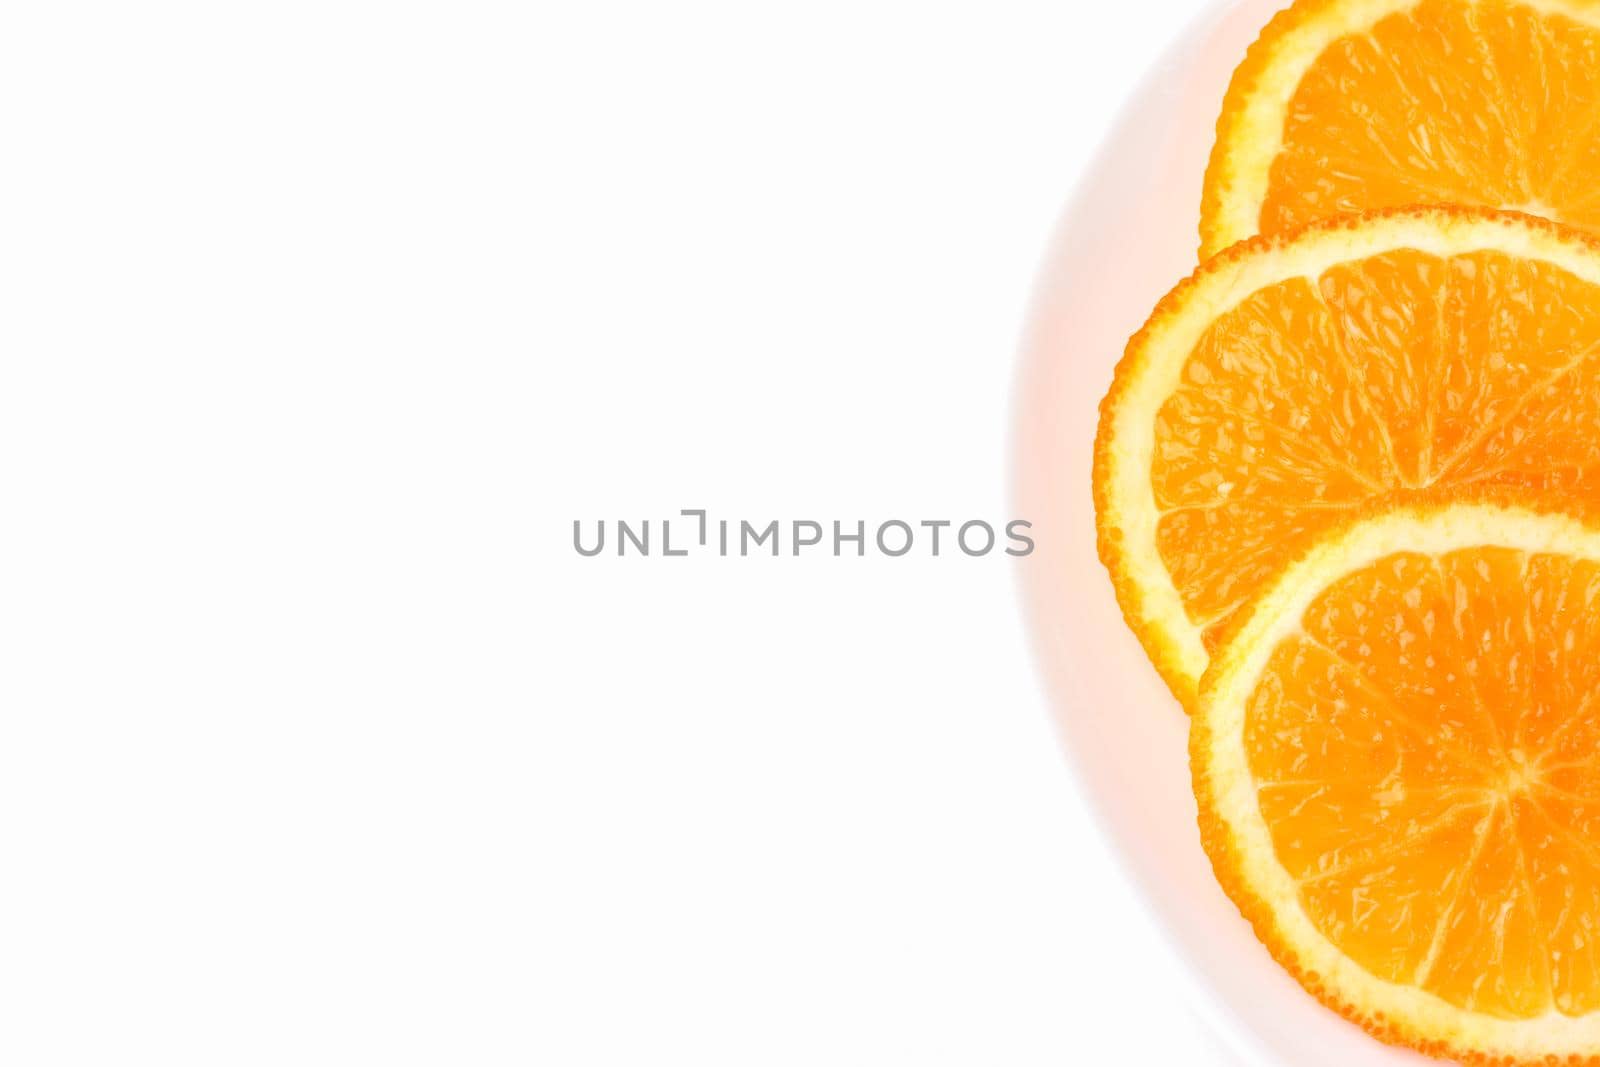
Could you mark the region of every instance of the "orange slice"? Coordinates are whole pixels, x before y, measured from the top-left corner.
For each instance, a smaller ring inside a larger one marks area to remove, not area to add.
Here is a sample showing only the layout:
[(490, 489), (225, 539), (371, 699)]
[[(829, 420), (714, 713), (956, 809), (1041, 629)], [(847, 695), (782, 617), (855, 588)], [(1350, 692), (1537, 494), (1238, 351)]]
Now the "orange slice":
[(1201, 225), (1203, 258), (1255, 233), (1280, 233), (1328, 215), (1415, 203), (1459, 203), (1525, 211), (1600, 231), (1600, 2), (1591, 0), (1300, 0), (1273, 19), (1236, 72), (1225, 99), (1205, 186)]
[(1222, 884), (1275, 957), (1314, 995), (1385, 1040), (1474, 1063), (1600, 1063), (1600, 528), (1501, 502), (1396, 509), (1346, 527), (1293, 564), (1271, 588), (1207, 674), (1191, 735), (1191, 757), (1205, 845)]
[(1355, 510), (1419, 495), (1506, 482), (1560, 492), (1578, 502), (1600, 498), (1600, 245), (1592, 237), (1523, 215), (1438, 207), (1402, 210), (1314, 225), (1293, 236), (1249, 241), (1208, 262), (1164, 299), (1128, 346), (1102, 409), (1093, 470), (1100, 549), (1126, 616), (1160, 671), (1186, 706), (1223, 631), (1285, 562)]

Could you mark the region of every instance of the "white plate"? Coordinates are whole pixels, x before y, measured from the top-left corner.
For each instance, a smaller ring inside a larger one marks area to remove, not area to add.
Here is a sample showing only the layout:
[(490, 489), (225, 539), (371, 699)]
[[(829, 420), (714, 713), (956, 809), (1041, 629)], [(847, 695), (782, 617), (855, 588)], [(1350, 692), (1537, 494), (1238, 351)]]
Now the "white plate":
[(1217, 7), (1193, 25), (1139, 86), (1068, 205), (1040, 277), (1017, 386), (1016, 490), (1020, 514), (1032, 519), (1040, 533), (1038, 550), (1023, 566), (1024, 591), (1059, 730), (1083, 793), (1148, 906), (1193, 977), (1197, 1004), (1246, 1063), (1310, 1067), (1414, 1067), (1436, 1061), (1383, 1046), (1311, 999), (1270, 957), (1215, 881), (1198, 839), (1186, 754), (1187, 721), (1124, 624), (1095, 549), (1090, 474), (1097, 409), (1124, 346), (1160, 297), (1195, 266), (1200, 189), (1220, 104), (1231, 71), (1280, 3), (1275, 0), (1242, 0)]

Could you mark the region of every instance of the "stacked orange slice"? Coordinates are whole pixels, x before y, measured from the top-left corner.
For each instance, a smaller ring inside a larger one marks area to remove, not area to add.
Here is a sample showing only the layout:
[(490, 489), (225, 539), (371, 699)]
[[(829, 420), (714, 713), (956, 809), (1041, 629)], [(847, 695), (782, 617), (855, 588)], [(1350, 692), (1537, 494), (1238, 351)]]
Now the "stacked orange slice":
[(1454, 203), (1526, 211), (1591, 230), (1600, 226), (1600, 2), (1586, 0), (1301, 0), (1276, 17), (1252, 47), (1228, 90), (1205, 183), (1201, 220), (1202, 255), (1209, 256), (1250, 235), (1283, 232), (1333, 214), (1418, 203)]
[(1323, 541), (1270, 584), (1246, 626), (1217, 658), (1192, 732), (1191, 748), (1204, 840), (1220, 879), (1268, 947), (1315, 995), (1385, 1038), (1467, 1061), (1592, 1064), (1600, 1054), (1600, 864), (1594, 836), (1600, 829), (1600, 718), (1600, 530), (1547, 510), (1502, 503), (1420, 505), (1379, 512)]
[(1095, 451), (1094, 490), (1101, 551), (1128, 622), (1192, 718), (1191, 753), (1203, 840), (1222, 883), (1273, 955), (1316, 996), (1383, 1039), (1471, 1063), (1600, 1063), (1600, 510), (1600, 237), (1600, 113), (1600, 0), (1300, 0), (1270, 24), (1233, 78), (1202, 198), (1202, 266), (1164, 299), (1129, 344), (1104, 403)]

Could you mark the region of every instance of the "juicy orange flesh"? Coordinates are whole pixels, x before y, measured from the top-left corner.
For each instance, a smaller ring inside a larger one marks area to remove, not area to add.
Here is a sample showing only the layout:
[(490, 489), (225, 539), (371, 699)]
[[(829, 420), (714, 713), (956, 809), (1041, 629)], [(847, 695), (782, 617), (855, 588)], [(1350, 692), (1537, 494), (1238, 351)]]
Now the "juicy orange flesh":
[(1293, 93), (1260, 218), (1262, 232), (1278, 232), (1330, 214), (1415, 203), (1459, 203), (1521, 210), (1600, 230), (1600, 31), (1569, 18), (1501, 0), (1425, 0), (1408, 12), (1387, 16), (1365, 33), (1340, 38), (1315, 60)]
[(1552, 266), (1493, 251), (1447, 257), (1399, 251), (1335, 266), (1317, 279), (1297, 278), (1260, 290), (1215, 319), (1189, 356), (1179, 384), (1157, 415), (1151, 477), (1157, 512), (1156, 545), (1190, 616), (1209, 645), (1274, 572), (1314, 537), (1370, 501), (1494, 483), (1540, 487), (1583, 498), (1600, 496), (1600, 288)]
[(1279, 861), (1297, 882), (1300, 904), (1323, 936), (1377, 977), (1422, 988), (1461, 1008), (1507, 1018), (1588, 1013), (1600, 1003), (1600, 564), (1498, 548), (1475, 548), (1437, 556), (1397, 553), (1334, 583), (1306, 611), (1298, 631), (1278, 645), (1246, 706), (1244, 745)]

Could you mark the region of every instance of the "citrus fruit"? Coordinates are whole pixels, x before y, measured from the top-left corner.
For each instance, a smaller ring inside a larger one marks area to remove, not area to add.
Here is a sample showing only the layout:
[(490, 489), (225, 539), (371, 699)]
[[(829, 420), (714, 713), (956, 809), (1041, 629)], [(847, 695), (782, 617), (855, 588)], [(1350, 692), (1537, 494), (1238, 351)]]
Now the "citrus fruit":
[(1600, 244), (1592, 237), (1533, 217), (1475, 209), (1425, 207), (1322, 222), (1289, 236), (1253, 239), (1208, 262), (1166, 297), (1128, 346), (1103, 405), (1095, 449), (1094, 482), (1100, 555), (1110, 571), (1124, 614), (1162, 674), (1187, 707), (1220, 635), (1278, 569), (1321, 533), (1370, 503), (1496, 484), (1535, 486), (1579, 500), (1600, 497)]
[(1504, 499), (1384, 509), (1335, 531), (1289, 567), (1262, 597), (1208, 672), (1191, 731), (1191, 756), (1203, 840), (1222, 884), (1275, 957), (1320, 999), (1386, 1040), (1473, 1062), (1600, 1062), (1600, 528)]
[(1457, 203), (1527, 211), (1585, 228), (1600, 229), (1600, 2), (1587, 0), (1299, 0), (1272, 20), (1236, 72), (1226, 96), (1205, 184), (1201, 223), (1202, 257), (1256, 233), (1276, 233), (1332, 214), (1416, 203)]

